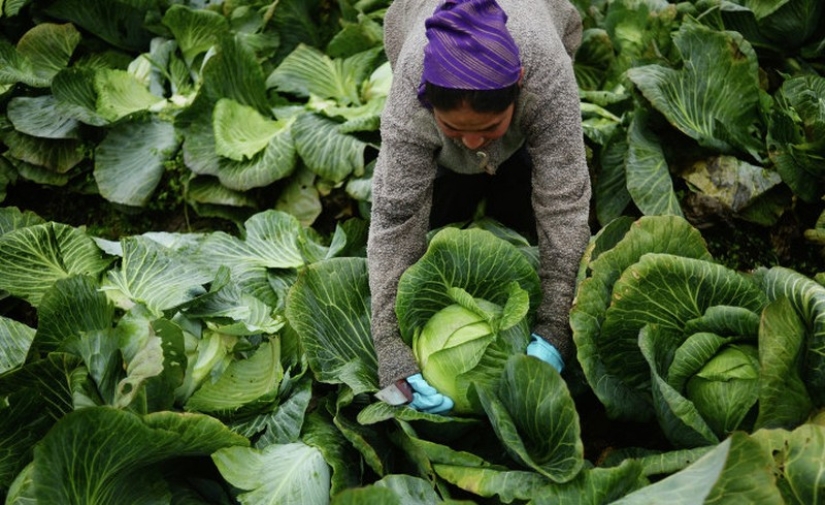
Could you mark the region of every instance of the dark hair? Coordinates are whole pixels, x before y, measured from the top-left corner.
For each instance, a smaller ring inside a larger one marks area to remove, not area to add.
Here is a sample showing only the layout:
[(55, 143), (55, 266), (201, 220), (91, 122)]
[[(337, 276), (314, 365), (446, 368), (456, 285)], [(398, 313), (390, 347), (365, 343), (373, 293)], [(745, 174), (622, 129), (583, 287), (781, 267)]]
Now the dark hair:
[(476, 112), (485, 113), (499, 113), (505, 110), (518, 99), (521, 86), (517, 83), (504, 88), (489, 90), (475, 90), (448, 88), (425, 82), (425, 90), (421, 98), (433, 108), (444, 110), (454, 110), (466, 104)]

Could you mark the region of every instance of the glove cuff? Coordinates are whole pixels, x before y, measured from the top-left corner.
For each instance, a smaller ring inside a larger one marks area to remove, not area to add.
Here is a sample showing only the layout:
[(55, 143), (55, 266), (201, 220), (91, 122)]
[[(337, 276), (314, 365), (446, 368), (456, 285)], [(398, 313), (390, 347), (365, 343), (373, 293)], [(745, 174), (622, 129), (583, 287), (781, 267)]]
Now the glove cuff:
[(531, 341), (527, 348), (527, 354), (538, 358), (554, 367), (560, 374), (564, 368), (564, 361), (560, 353), (556, 347), (542, 338), (542, 337), (535, 333), (531, 334)]

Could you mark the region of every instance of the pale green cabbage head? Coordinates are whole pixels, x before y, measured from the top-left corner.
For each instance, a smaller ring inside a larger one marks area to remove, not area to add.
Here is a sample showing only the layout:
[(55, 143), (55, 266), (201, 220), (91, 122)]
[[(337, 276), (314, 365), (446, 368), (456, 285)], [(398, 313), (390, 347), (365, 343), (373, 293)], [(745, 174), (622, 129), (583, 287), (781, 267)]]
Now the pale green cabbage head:
[(759, 383), (759, 365), (757, 348), (750, 345), (731, 345), (725, 347), (706, 363), (687, 383), (687, 396), (694, 404), (706, 422), (718, 436), (723, 437), (740, 428), (748, 414), (757, 402)]
[(453, 412), (459, 414), (483, 413), (482, 408), (471, 386), (491, 384), (501, 376), (507, 358), (516, 353), (524, 353), (529, 337), (529, 330), (525, 318), (528, 301), (526, 293), (515, 286), (514, 296), (520, 301), (510, 303), (504, 308), (482, 299), (475, 299), (461, 289), (453, 291), (454, 298), (460, 301), (437, 311), (413, 337), (413, 350), (424, 378), (441, 393), (450, 397), (455, 403)]

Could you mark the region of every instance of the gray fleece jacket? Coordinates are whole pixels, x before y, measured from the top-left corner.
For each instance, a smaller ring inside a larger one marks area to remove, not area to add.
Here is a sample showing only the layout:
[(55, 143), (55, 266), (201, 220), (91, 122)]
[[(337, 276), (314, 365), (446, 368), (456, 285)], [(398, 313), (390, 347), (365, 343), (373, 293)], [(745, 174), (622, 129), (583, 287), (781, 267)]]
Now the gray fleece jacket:
[(444, 136), (435, 123), (432, 112), (420, 104), (416, 94), (422, 76), (423, 50), (426, 40), (424, 22), (434, 12), (439, 0), (395, 0), (387, 11), (384, 22), (385, 49), (393, 69), (393, 82), (381, 120), (381, 147), (374, 172), (372, 193), (373, 203), (367, 251), (372, 310), (371, 329), (379, 364), (379, 389), (419, 371), (414, 355), (400, 337), (395, 305), (399, 276), (425, 253), (434, 178), (439, 164), (459, 173), (495, 173), (496, 167), (525, 143), (534, 163), (532, 204), (536, 217), (543, 298), (538, 310), (534, 330), (559, 350), (567, 361), (574, 353), (568, 319), (579, 261), (589, 239), (588, 215), (591, 192), (583, 141), (577, 84), (572, 69), (572, 57), (580, 42), (582, 29), (580, 15), (567, 0), (497, 0), (508, 16), (507, 26), (518, 45), (524, 70), (523, 86), (509, 132), (479, 154)]

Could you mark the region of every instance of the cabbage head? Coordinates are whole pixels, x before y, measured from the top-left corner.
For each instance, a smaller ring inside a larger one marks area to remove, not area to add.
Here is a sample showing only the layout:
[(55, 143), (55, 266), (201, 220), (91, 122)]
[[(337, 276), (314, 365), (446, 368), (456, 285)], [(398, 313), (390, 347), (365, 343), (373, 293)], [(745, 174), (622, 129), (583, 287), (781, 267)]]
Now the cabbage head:
[(472, 296), (460, 288), (452, 288), (448, 293), (457, 301), (435, 313), (413, 337), (413, 350), (424, 378), (441, 393), (450, 397), (455, 403), (453, 412), (457, 414), (480, 414), (484, 412), (472, 385), (484, 386), (493, 384), (501, 377), (507, 360), (512, 354), (524, 354), (529, 338), (529, 330), (526, 317), (529, 305), (529, 296), (514, 282), (509, 288), (511, 295), (505, 307)]
[(687, 398), (691, 400), (711, 429), (721, 438), (740, 428), (750, 429), (741, 425), (756, 404), (759, 390), (759, 360), (757, 347), (750, 345), (730, 345), (724, 347), (701, 368), (687, 383)]

